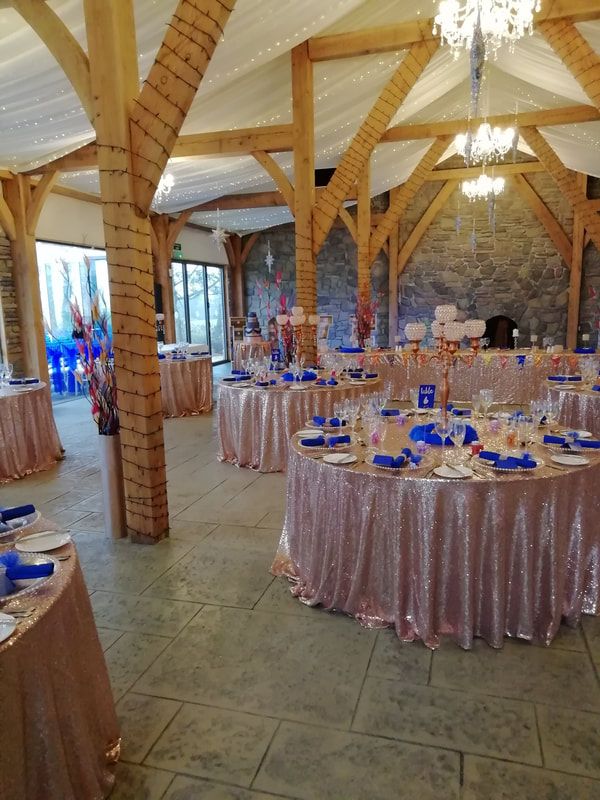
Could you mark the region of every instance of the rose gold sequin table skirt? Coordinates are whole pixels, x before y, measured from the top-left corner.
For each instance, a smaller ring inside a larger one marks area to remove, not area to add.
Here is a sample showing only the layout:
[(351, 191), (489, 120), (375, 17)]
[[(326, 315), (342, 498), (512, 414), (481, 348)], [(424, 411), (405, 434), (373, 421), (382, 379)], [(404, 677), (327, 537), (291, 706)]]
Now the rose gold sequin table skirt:
[(160, 360), (160, 370), (163, 413), (164, 417), (180, 417), (209, 412), (212, 408), (212, 360), (210, 356), (192, 357), (187, 356), (184, 360), (167, 358)]
[[(287, 497), (284, 527), (272, 572), (294, 579), (293, 593), (307, 604), (347, 612), (368, 627), (393, 626), (401, 640), (421, 639), (428, 647), (437, 647), (440, 635), (449, 635), (463, 648), (470, 648), (474, 637), (482, 637), (493, 647), (501, 647), (506, 635), (550, 644), (563, 618), (575, 625), (583, 614), (600, 613), (600, 456), (592, 457), (592, 465), (560, 471), (543, 466), (535, 473), (501, 473), (489, 479), (455, 480), (419, 477), (406, 471), (399, 475), (363, 464), (356, 468), (334, 466), (301, 454), (294, 441), (291, 447), (287, 479)], [(549, 450), (538, 451), (549, 464)]]
[(267, 341), (261, 341), (251, 342), (239, 341), (234, 343), (233, 369), (241, 369), (242, 360), (249, 358), (261, 358), (263, 357), (270, 358), (272, 347), (271, 342)]
[(573, 389), (567, 390), (554, 387), (550, 389), (550, 394), (553, 400), (557, 400), (559, 404), (559, 417), (561, 424), (571, 428), (590, 431), (595, 436), (600, 437), (600, 391), (594, 391), (590, 389)]
[(74, 547), (68, 544), (52, 555), (72, 553), (68, 560), (60, 562), (58, 572), (40, 589), (0, 608), (3, 612), (36, 606), (35, 613), (19, 622), (16, 632), (0, 645), (0, 707), (2, 711), (0, 730), (0, 797), (6, 800), (99, 800), (108, 796), (114, 782), (114, 763), (118, 757), (119, 731), (108, 675), (87, 592)]
[(23, 477), (29, 474), (47, 469), (63, 457), (63, 451), (54, 419), (49, 389), (45, 383), (40, 383), (33, 388), (20, 390), (8, 389), (0, 398), (0, 482)]
[(310, 387), (301, 391), (279, 385), (271, 388), (240, 387), (223, 383), (219, 384), (218, 416), (219, 459), (239, 466), (252, 468), (261, 472), (272, 472), (285, 471), (288, 461), (290, 437), (316, 415), (332, 416), (335, 403), (348, 398), (358, 398), (371, 391), (379, 391), (382, 386), (380, 379), (357, 386), (343, 383), (334, 387)]
[[(457, 363), (450, 371), (451, 401), (469, 402), (480, 389), (491, 389), (497, 402), (513, 404), (523, 404), (545, 394), (548, 376), (556, 373), (575, 374), (579, 357), (570, 353), (555, 355), (512, 350), (508, 351), (490, 351), (478, 354), (470, 367), (464, 363)], [(377, 371), (383, 380), (391, 383), (392, 396), (403, 401), (409, 400), (409, 390), (423, 384), (436, 384), (439, 394), (442, 378), (441, 366), (436, 361), (428, 361), (433, 351), (424, 350), (415, 360), (408, 354), (387, 351), (343, 356), (353, 362), (360, 361), (367, 368)], [(522, 356), (523, 364), (518, 361), (517, 356)], [(467, 354), (467, 350), (461, 350), (461, 354)]]

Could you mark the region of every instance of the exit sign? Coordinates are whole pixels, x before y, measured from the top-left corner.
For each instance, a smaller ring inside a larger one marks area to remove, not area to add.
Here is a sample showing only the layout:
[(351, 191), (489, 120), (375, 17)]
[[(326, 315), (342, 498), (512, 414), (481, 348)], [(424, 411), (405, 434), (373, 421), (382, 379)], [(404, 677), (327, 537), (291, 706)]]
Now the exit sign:
[(176, 243), (173, 245), (172, 258), (175, 260), (182, 260), (183, 258), (182, 246), (181, 243)]

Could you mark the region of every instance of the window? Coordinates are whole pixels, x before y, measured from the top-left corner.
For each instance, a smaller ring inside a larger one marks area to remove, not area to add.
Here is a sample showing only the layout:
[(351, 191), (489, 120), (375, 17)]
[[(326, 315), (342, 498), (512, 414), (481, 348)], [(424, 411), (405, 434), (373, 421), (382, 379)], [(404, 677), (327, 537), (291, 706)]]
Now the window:
[(213, 363), (220, 363), (228, 359), (227, 346), (225, 302), (224, 273), (222, 266), (206, 265), (189, 262), (172, 262), (172, 280), (174, 304), (175, 328), (177, 341), (208, 345), (212, 356)]

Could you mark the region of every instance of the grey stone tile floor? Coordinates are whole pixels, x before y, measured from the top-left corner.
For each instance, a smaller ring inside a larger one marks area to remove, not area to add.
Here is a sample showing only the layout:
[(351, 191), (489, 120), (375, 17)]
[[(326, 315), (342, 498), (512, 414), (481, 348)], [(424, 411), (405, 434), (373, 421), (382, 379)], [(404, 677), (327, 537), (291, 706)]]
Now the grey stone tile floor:
[(216, 461), (215, 415), (165, 421), (172, 537), (152, 547), (105, 539), (98, 472), (96, 468), (96, 433), (85, 401), (76, 401), (54, 409), (67, 457), (52, 470), (0, 487), (0, 503), (34, 501), (45, 515), (71, 528), (85, 574), (122, 726), (123, 754), (111, 800), (266, 800), (271, 797), (310, 800), (600, 800), (600, 619), (586, 618), (579, 630), (564, 629), (549, 649), (509, 640), (500, 652), (480, 641), (467, 653), (448, 640), (433, 654), (420, 643), (402, 644), (391, 631), (368, 631), (349, 618), (302, 605), (292, 597), (285, 582), (269, 572), (283, 521), (285, 477), (242, 470)]

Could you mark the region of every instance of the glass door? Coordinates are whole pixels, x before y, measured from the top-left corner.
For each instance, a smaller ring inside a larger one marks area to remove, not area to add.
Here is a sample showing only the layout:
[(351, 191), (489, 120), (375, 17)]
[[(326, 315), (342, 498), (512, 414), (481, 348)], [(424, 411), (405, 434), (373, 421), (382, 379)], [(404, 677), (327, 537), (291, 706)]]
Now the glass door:
[(205, 344), (209, 347), (213, 363), (220, 363), (228, 359), (227, 347), (224, 274), (223, 268), (219, 266), (209, 266), (188, 262), (172, 262), (172, 278), (176, 335), (177, 341), (187, 341), (194, 344)]

